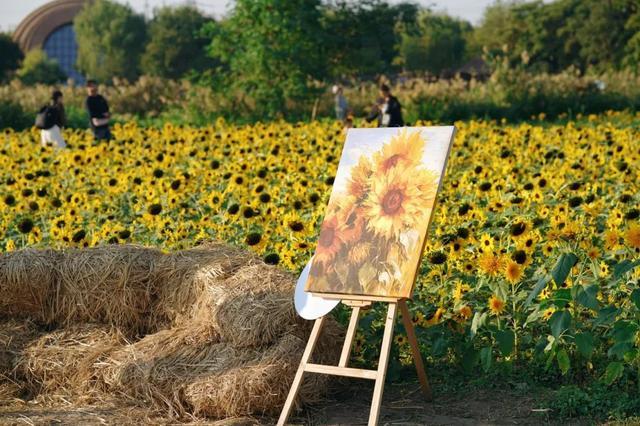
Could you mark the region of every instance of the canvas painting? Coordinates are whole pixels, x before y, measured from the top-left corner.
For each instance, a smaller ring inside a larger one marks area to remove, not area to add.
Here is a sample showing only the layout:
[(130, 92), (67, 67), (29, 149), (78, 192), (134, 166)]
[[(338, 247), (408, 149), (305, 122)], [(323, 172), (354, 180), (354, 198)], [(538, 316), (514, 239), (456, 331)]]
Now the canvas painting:
[(454, 126), (360, 129), (349, 129), (331, 194), (321, 229), (306, 286), (308, 292), (403, 298), (410, 298), (438, 191), (441, 183), (454, 133)]

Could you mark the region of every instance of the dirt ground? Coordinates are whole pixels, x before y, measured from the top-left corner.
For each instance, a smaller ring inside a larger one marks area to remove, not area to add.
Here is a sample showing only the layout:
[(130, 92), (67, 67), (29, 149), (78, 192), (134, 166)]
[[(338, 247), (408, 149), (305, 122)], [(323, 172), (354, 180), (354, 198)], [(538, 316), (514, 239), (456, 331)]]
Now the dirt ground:
[[(380, 425), (542, 425), (564, 424), (585, 425), (593, 422), (571, 422), (554, 420), (553, 413), (538, 404), (533, 396), (517, 395), (508, 391), (493, 390), (471, 392), (463, 398), (459, 394), (437, 395), (432, 403), (424, 401), (418, 385), (403, 384), (388, 384), (385, 389), (380, 421)], [(176, 424), (176, 422), (152, 414), (144, 409), (107, 404), (99, 407), (77, 407), (73, 406), (50, 408), (24, 403), (0, 408), (0, 425), (85, 425)], [(367, 424), (372, 387), (371, 383), (356, 382), (346, 386), (335, 387), (326, 400), (320, 404), (296, 413), (291, 420), (292, 425), (363, 425)], [(232, 426), (275, 423), (275, 418), (245, 418), (211, 422), (196, 419), (186, 420), (182, 424), (226, 426)]]

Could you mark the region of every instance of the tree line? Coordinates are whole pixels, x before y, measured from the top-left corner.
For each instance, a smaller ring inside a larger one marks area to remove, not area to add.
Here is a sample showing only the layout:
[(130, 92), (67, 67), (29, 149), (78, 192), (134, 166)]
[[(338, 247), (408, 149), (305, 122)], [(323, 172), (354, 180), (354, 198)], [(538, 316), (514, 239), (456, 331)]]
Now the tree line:
[[(257, 116), (272, 116), (276, 111), (285, 112), (289, 103), (312, 97), (321, 82), (368, 78), (399, 73), (426, 73), (437, 76), (447, 71), (454, 71), (470, 59), (483, 57), (490, 66), (498, 63), (520, 68), (532, 73), (556, 73), (572, 67), (580, 72), (627, 69), (636, 71), (640, 52), (640, 7), (637, 0), (613, 0), (499, 1), (488, 7), (480, 24), (474, 27), (470, 23), (409, 2), (391, 4), (383, 0), (346, 1), (342, 0), (237, 0), (227, 16), (217, 21), (191, 6), (164, 7), (155, 10), (152, 18), (148, 20), (127, 5), (110, 0), (97, 0), (87, 4), (73, 22), (79, 44), (77, 69), (88, 77), (107, 83), (117, 76), (134, 82), (141, 74), (171, 79), (183, 79), (217, 88), (221, 95), (256, 112)], [(7, 34), (0, 37), (0, 75), (5, 78), (18, 77), (26, 83), (60, 81), (65, 77), (56, 71), (55, 63), (40, 51), (30, 52), (25, 59)]]

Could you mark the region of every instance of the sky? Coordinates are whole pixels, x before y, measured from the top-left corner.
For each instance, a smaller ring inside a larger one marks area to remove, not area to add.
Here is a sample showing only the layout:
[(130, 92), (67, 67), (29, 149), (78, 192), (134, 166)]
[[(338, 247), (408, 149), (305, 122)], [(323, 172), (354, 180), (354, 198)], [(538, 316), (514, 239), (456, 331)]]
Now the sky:
[[(459, 17), (476, 24), (481, 20), (483, 12), (486, 6), (492, 4), (496, 0), (412, 0), (424, 6), (428, 6), (437, 11), (444, 11), (453, 16)], [(136, 10), (141, 13), (151, 13), (154, 7), (187, 3), (194, 4), (204, 11), (215, 16), (222, 16), (228, 9), (229, 0), (117, 0), (122, 3), (128, 3)], [(0, 31), (8, 31), (13, 30), (23, 18), (36, 8), (48, 2), (48, 0), (0, 0)], [(396, 3), (401, 0), (388, 0), (392, 3)]]

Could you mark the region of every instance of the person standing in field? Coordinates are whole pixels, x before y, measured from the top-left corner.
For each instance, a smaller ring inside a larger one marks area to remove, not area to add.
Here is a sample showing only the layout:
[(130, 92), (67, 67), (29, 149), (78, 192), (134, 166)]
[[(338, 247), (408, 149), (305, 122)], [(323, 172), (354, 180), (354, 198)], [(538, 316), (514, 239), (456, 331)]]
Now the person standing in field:
[(90, 125), (95, 138), (97, 141), (102, 140), (111, 140), (111, 135), (109, 127), (109, 121), (110, 115), (108, 103), (104, 97), (98, 93), (98, 88), (95, 80), (87, 80), (87, 91), (88, 95), (85, 102), (85, 106), (90, 118)]
[(335, 109), (336, 119), (343, 121), (347, 118), (348, 110), (349, 106), (347, 101), (343, 93), (343, 88), (337, 84), (332, 87), (332, 93), (334, 94), (335, 104)]
[(392, 95), (389, 86), (383, 83), (380, 87), (380, 97), (366, 120), (370, 122), (377, 118), (378, 122), (378, 127), (401, 127), (405, 125), (402, 117), (402, 108), (400, 103), (396, 97)]
[(63, 101), (63, 95), (61, 91), (55, 90), (52, 94), (51, 103), (42, 108), (41, 112), (43, 119), (43, 124), (41, 128), (41, 145), (44, 147), (51, 145), (57, 149), (67, 147), (61, 131), (66, 124), (66, 116)]

